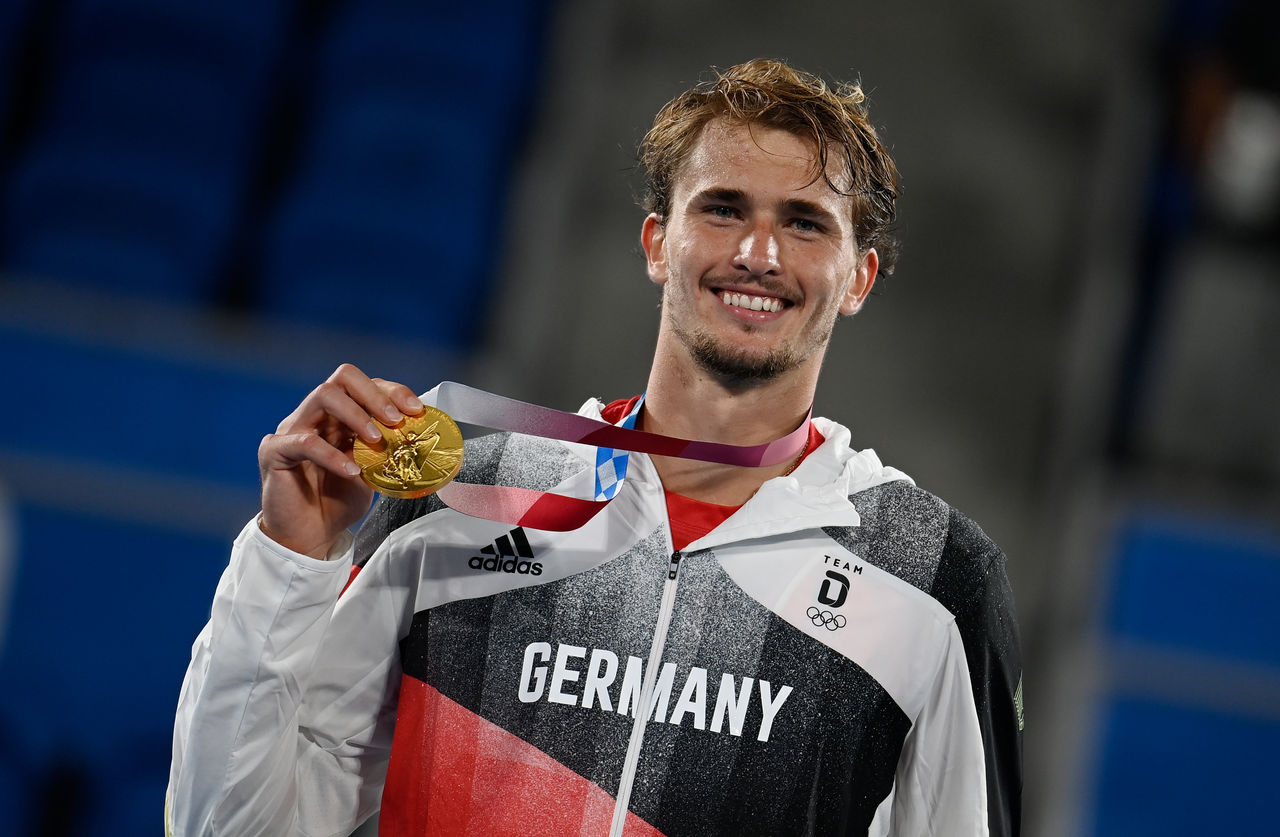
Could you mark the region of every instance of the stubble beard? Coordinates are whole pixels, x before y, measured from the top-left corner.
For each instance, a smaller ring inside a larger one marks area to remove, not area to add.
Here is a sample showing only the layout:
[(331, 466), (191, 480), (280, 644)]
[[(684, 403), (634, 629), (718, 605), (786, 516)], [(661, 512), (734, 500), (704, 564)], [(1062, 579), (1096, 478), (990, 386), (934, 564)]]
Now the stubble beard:
[[(743, 391), (769, 383), (795, 369), (816, 353), (824, 352), (834, 324), (834, 317), (824, 330), (821, 323), (811, 322), (806, 330), (797, 338), (772, 347), (763, 352), (731, 346), (697, 323), (693, 314), (694, 302), (668, 283), (663, 298), (664, 317), (668, 319), (672, 332), (700, 369), (709, 374), (728, 389)], [(754, 326), (744, 325), (747, 334), (757, 331)], [(820, 336), (811, 329), (822, 331)], [(695, 320), (691, 328), (688, 320)]]
[(790, 346), (775, 347), (762, 355), (742, 349), (733, 349), (724, 345), (706, 331), (700, 330), (689, 331), (676, 325), (674, 332), (699, 367), (730, 388), (744, 389), (770, 382), (798, 366), (800, 359)]
[[(722, 385), (731, 390), (744, 391), (769, 383), (800, 367), (803, 363), (816, 355), (820, 359), (830, 338), (834, 321), (823, 330), (821, 323), (810, 323), (808, 333), (798, 338), (772, 347), (763, 353), (729, 345), (708, 330), (700, 327), (688, 328), (673, 316), (670, 323), (673, 333), (700, 369), (711, 375)], [(748, 333), (755, 331), (754, 327), (746, 326)]]

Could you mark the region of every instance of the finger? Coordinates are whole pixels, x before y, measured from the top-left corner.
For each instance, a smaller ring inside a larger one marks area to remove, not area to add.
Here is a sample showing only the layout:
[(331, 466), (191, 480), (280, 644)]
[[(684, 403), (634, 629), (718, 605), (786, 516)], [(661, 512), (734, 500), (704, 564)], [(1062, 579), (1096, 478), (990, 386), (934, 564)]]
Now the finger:
[(373, 381), (405, 415), (418, 415), (423, 411), (424, 405), (415, 392), (407, 386), (393, 381), (389, 381), (379, 378), (374, 378)]
[(342, 384), (330, 380), (321, 384), (306, 397), (294, 412), (285, 418), (277, 428), (277, 434), (284, 435), (295, 433), (322, 433), (327, 436), (360, 436), (370, 442), (375, 442), (381, 435), (376, 425), (372, 423), (369, 412), (351, 396)]
[(271, 470), (289, 470), (305, 463), (311, 463), (328, 472), (344, 478), (355, 478), (361, 473), (360, 469), (353, 459), (314, 433), (293, 433), (289, 434), (270, 434), (263, 438), (259, 450), (259, 463), (264, 475)]
[(296, 410), (279, 425), (277, 433), (284, 434), (324, 429), (327, 436), (334, 422), (347, 429), (352, 436), (358, 435), (370, 442), (376, 442), (380, 437), (380, 431), (371, 421), (372, 417), (388, 425), (398, 425), (405, 416), (381, 388), (352, 364), (344, 364), (306, 397)]
[(366, 410), (369, 416), (389, 426), (399, 425), (407, 414), (418, 414), (423, 407), (411, 390), (404, 385), (379, 379), (372, 379), (352, 364), (342, 364), (328, 380), (344, 389), (346, 393)]

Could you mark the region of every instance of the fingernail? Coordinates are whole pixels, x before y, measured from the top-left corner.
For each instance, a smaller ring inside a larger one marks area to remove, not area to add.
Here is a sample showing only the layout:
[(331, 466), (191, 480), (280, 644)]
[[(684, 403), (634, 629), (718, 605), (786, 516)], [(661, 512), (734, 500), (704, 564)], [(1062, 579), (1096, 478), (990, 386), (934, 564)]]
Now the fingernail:
[(406, 404), (413, 412), (421, 411), (424, 406), (419, 398), (411, 395), (406, 400)]
[(403, 414), (393, 405), (388, 405), (384, 410), (384, 415), (389, 419), (391, 423), (397, 423), (403, 418)]
[(359, 466), (353, 461), (347, 461), (344, 465), (344, 470), (348, 475), (353, 476), (360, 474), (361, 470)]

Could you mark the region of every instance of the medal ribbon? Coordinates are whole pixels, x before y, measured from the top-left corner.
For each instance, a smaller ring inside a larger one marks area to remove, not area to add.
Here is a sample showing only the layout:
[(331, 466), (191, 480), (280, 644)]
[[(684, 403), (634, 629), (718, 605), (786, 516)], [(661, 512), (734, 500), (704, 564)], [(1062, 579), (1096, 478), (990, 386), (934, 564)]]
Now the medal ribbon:
[(437, 389), (434, 405), (462, 423), (598, 447), (605, 453), (597, 456), (596, 499), (589, 500), (523, 488), (450, 482), (436, 493), (445, 504), (461, 513), (514, 525), (553, 531), (567, 531), (581, 527), (615, 497), (627, 471), (627, 456), (614, 451), (629, 451), (747, 467), (766, 467), (790, 461), (800, 454), (808, 438), (810, 413), (797, 429), (777, 440), (760, 445), (744, 446), (682, 439), (633, 429), (640, 404), (618, 425), (501, 396), (453, 382), (442, 382)]

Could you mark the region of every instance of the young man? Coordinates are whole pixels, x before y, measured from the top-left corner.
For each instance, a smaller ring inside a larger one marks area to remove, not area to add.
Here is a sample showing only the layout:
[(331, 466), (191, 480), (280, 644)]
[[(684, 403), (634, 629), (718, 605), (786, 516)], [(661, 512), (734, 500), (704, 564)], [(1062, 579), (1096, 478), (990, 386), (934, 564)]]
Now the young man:
[[(621, 488), (602, 512), (574, 531), (548, 532), (461, 515), (436, 498), (380, 501), (356, 539), (346, 533), (372, 500), (351, 457), (353, 438), (378, 439), (371, 417), (393, 424), (423, 409), (411, 390), (344, 366), (262, 442), (263, 510), (238, 539), (183, 687), (175, 734), (169, 820), (174, 834), (345, 834), (377, 809), (383, 834), (659, 835), (820, 834), (970, 835), (1018, 833), (1021, 783), (1020, 667), (1016, 626), (1002, 555), (976, 525), (851, 443), (845, 427), (816, 417), (796, 458), (762, 469), (632, 453)], [(651, 187), (641, 237), (651, 279), (663, 287), (662, 320), (644, 399), (584, 405), (583, 414), (670, 436), (742, 445), (768, 444), (804, 423), (833, 324), (860, 308), (890, 254), (897, 173), (871, 127), (858, 88), (829, 89), (820, 80), (774, 61), (753, 61), (682, 94), (662, 109), (641, 150)], [(530, 436), (496, 434), (468, 442), (460, 481), (529, 487), (589, 499), (597, 488), (594, 449)], [(353, 561), (362, 568), (343, 594)]]

